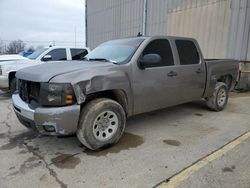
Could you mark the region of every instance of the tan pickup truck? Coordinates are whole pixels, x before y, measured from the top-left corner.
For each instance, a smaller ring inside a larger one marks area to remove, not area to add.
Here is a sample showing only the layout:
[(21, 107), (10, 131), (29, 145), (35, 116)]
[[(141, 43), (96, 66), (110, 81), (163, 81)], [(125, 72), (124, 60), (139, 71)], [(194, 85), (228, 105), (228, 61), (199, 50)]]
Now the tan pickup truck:
[(16, 74), (17, 80), (17, 89), (12, 97), (15, 112), (21, 123), (30, 128), (34, 128), (42, 134), (53, 135), (67, 135), (76, 133), (82, 144), (93, 150), (105, 147), (118, 142), (124, 131), (127, 117), (168, 107), (196, 100), (205, 99), (208, 107), (215, 111), (223, 110), (227, 103), (229, 90), (234, 86), (238, 72), (238, 62), (234, 60), (204, 60), (198, 44), (196, 40), (189, 38), (157, 36), (153, 37), (138, 37), (122, 39), (105, 42), (88, 54), (85, 61), (66, 62), (54, 63), (39, 65), (19, 70)]

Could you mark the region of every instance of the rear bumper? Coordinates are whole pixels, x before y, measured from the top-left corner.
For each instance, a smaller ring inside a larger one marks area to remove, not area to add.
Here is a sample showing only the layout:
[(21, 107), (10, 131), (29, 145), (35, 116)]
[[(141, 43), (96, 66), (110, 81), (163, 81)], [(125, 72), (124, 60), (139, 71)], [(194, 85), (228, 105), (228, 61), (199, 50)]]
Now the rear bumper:
[(46, 135), (70, 135), (75, 133), (77, 129), (78, 122), (80, 113), (80, 106), (78, 105), (74, 105), (63, 107), (47, 108), (39, 107), (34, 109), (28, 104), (23, 101), (22, 100), (19, 96), (19, 94), (15, 94), (11, 96), (13, 97), (12, 98), (14, 110), (20, 122), (25, 126), (32, 129), (36, 130), (40, 133)]
[(7, 78), (4, 76), (0, 76), (0, 89), (8, 89), (9, 87), (9, 83), (8, 78)]

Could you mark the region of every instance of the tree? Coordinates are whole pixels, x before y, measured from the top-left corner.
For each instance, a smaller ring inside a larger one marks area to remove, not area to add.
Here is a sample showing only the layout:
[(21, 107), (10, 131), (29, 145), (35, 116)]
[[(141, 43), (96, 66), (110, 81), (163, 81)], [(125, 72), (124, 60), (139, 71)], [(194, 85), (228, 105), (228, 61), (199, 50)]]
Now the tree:
[(33, 46), (31, 46), (27, 48), (27, 52), (34, 52), (35, 51)]
[(17, 54), (23, 51), (24, 51), (25, 45), (25, 43), (21, 40), (13, 40), (15, 41), (11, 41), (7, 47), (7, 53), (10, 54)]
[(44, 46), (42, 45), (38, 45), (36, 48), (36, 50), (44, 48)]
[(0, 54), (4, 54), (5, 53), (4, 50), (4, 42), (3, 44), (2, 40), (0, 40)]

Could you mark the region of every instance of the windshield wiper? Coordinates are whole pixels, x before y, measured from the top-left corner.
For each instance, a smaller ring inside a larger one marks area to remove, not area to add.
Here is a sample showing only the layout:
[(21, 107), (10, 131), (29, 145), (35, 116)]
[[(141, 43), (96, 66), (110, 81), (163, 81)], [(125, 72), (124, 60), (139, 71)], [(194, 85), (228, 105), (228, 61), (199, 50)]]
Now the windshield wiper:
[(87, 60), (92, 61), (98, 61), (111, 62), (115, 64), (118, 64), (116, 61), (107, 59), (105, 58), (91, 58)]

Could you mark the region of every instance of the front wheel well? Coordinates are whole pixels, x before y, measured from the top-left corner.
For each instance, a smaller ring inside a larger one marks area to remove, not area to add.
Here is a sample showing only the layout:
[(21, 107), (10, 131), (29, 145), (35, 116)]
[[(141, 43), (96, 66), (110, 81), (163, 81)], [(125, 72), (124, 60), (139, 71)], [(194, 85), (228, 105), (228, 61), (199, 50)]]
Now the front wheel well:
[(94, 93), (88, 94), (85, 101), (81, 106), (82, 109), (88, 102), (89, 102), (95, 99), (100, 98), (106, 98), (111, 99), (119, 103), (123, 108), (127, 116), (128, 114), (128, 102), (126, 93), (122, 90), (119, 89), (115, 90), (110, 90), (102, 91)]
[(11, 82), (15, 77), (16, 72), (10, 72), (8, 76), (9, 87), (10, 89)]

